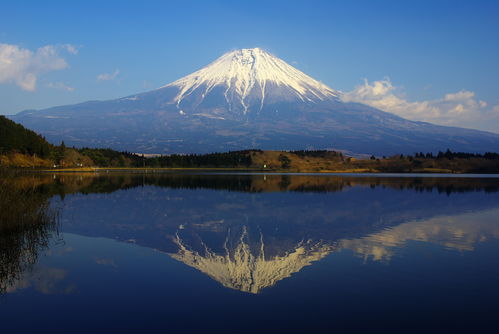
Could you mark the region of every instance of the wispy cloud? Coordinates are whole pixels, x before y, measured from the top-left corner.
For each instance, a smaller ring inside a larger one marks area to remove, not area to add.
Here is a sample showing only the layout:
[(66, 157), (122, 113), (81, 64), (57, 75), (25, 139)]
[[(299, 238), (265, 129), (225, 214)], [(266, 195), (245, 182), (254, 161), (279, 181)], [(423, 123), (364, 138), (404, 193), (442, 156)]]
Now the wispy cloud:
[(38, 78), (41, 74), (52, 71), (62, 70), (68, 67), (68, 63), (60, 54), (66, 52), (72, 54), (78, 54), (78, 47), (69, 44), (61, 45), (50, 45), (44, 46), (33, 51), (21, 47), (17, 45), (0, 43), (0, 84), (7, 83), (13, 83), (27, 91), (35, 91)]
[(458, 92), (446, 94), (441, 98), (433, 100), (417, 101), (409, 101), (400, 93), (398, 88), (393, 85), (390, 79), (386, 78), (382, 80), (370, 82), (365, 79), (363, 84), (359, 85), (353, 90), (343, 94), (343, 100), (349, 102), (360, 102), (411, 120), (424, 121), (442, 125), (472, 127), (498, 132), (499, 126), (499, 105), (495, 106), (490, 106), (484, 101), (477, 99), (474, 92), (466, 90), (462, 90)]
[(103, 73), (98, 75), (97, 77), (97, 81), (108, 81), (115, 80), (118, 76), (120, 73), (119, 69), (117, 69), (112, 73)]
[(66, 91), (71, 92), (72, 92), (76, 89), (73, 87), (71, 87), (62, 82), (51, 82), (47, 84), (47, 87), (57, 89)]
[(70, 44), (65, 44), (61, 47), (64, 47), (68, 53), (75, 55), (79, 53), (79, 48), (82, 46), (77, 46)]

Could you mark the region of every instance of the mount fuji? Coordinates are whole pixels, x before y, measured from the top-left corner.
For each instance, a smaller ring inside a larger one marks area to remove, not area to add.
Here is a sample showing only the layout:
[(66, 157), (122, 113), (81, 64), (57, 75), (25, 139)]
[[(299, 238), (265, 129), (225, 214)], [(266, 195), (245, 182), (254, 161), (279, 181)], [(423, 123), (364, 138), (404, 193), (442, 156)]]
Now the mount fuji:
[(11, 116), (12, 119), (42, 134), (51, 142), (58, 143), (63, 139), (66, 144), (78, 146), (105, 147), (142, 153), (202, 153), (255, 148), (282, 150), (313, 149), (332, 149), (376, 155), (445, 150), (476, 152), (499, 151), (499, 135), (482, 131), (460, 128), (439, 126), (428, 123), (411, 121), (363, 104), (343, 102), (341, 93), (310, 77), (282, 60), (259, 48), (237, 50), (226, 53), (206, 67), (155, 90), (109, 101), (93, 101), (41, 110), (30, 110)]

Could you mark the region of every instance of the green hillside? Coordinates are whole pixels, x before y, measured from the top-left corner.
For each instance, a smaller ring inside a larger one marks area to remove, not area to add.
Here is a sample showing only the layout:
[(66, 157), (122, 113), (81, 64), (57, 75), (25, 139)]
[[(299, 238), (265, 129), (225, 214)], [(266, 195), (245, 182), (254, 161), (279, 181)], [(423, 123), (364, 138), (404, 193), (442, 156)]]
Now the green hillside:
[(15, 152), (18, 153), (32, 155), (36, 155), (42, 158), (47, 158), (50, 154), (53, 146), (47, 142), (43, 137), (19, 124), (16, 123), (0, 115), (0, 154)]

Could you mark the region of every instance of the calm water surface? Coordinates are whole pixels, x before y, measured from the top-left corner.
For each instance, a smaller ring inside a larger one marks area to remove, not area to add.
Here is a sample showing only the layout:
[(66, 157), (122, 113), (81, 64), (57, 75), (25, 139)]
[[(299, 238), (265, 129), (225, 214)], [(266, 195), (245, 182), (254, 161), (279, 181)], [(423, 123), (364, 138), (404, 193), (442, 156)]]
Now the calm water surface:
[(77, 333), (144, 332), (189, 333), (365, 332), (490, 333), (499, 331), (499, 177), (424, 177), (301, 175), (172, 175), (130, 174), (126, 175), (62, 174), (36, 174), (2, 178), (0, 186), (0, 332), (5, 333)]

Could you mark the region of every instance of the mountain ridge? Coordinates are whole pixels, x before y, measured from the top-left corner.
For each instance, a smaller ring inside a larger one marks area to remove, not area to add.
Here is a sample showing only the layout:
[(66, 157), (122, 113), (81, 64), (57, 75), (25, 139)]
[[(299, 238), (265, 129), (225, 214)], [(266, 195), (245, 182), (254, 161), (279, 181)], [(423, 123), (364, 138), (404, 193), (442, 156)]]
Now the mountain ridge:
[(22, 124), (41, 133), (52, 142), (64, 141), (70, 145), (110, 147), (115, 149), (147, 153), (204, 153), (248, 149), (280, 150), (331, 149), (381, 155), (447, 150), (483, 153), (490, 151), (499, 151), (499, 134), (469, 129), (439, 126), (429, 123), (411, 121), (363, 104), (342, 101), (340, 92), (326, 86), (278, 58), (256, 47), (228, 52), (202, 69), (154, 90), (117, 99), (104, 101), (90, 101), (68, 106), (62, 106), (36, 111), (26, 111), (10, 117)]

